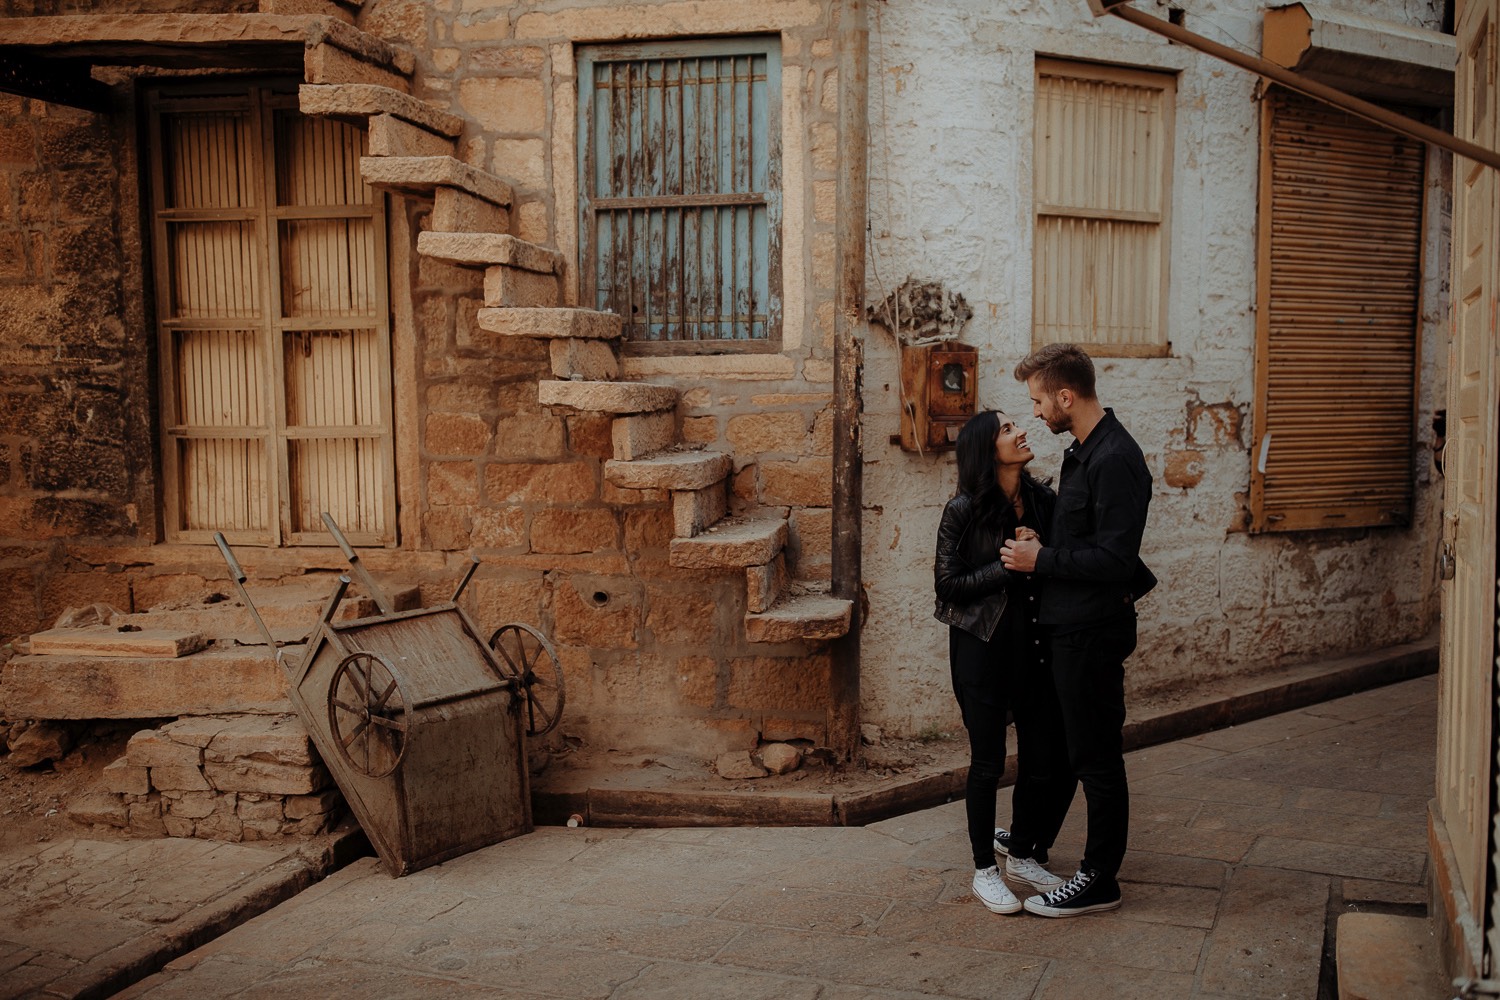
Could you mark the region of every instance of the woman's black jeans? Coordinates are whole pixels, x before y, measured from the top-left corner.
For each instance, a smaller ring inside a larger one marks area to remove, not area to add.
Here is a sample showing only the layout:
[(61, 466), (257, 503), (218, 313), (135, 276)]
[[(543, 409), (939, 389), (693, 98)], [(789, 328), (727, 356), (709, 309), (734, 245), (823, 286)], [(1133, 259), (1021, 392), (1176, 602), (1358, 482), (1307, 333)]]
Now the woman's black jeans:
[(1077, 784), (1068, 763), (1068, 751), (1056, 688), (1045, 656), (1046, 640), (1033, 649), (1015, 648), (1015, 641), (1001, 642), (1006, 629), (997, 630), (996, 638), (988, 642), (955, 627), (950, 627), (950, 660), (953, 685), (970, 742), (971, 756), (966, 789), (967, 824), (976, 870), (995, 865), (993, 839), (999, 783), (1005, 772), (1007, 710), (1014, 716), (1017, 732), (1017, 773), (1012, 798), (1012, 854), (1020, 858), (1046, 856), (1066, 816)]

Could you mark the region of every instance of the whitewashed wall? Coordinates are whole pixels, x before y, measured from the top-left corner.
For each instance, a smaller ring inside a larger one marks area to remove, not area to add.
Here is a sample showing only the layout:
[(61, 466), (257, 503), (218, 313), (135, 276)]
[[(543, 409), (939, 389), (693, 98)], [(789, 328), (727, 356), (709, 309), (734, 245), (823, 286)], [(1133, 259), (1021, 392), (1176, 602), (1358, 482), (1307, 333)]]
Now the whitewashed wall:
[[(1251, 535), (1243, 530), (1249, 487), (1255, 339), (1255, 250), (1259, 117), (1256, 78), (1127, 24), (1090, 18), (1085, 0), (887, 0), (871, 4), (870, 299), (912, 275), (941, 281), (966, 297), (976, 312), (961, 339), (980, 348), (980, 405), (1012, 409), (1030, 425), (1036, 472), (1055, 477), (1065, 442), (1031, 419), (1026, 393), (1009, 372), (1030, 347), (1033, 60), (1037, 53), (1178, 71), (1169, 328), (1170, 358), (1098, 361), (1100, 394), (1141, 444), (1156, 481), (1143, 554), (1162, 583), (1141, 605), (1140, 647), (1126, 668), (1130, 701), (1165, 698), (1209, 681), (1418, 638), (1432, 630), (1438, 613), (1436, 569), (1442, 488), (1432, 464), (1432, 410), (1442, 402), (1447, 354), (1448, 180), (1445, 158), (1430, 155), (1420, 399), (1416, 518), (1412, 529)], [(864, 718), (898, 734), (959, 725), (948, 678), (946, 630), (931, 617), (933, 543), (941, 507), (955, 486), (953, 458), (909, 455), (888, 441), (898, 428), (898, 352), (889, 332), (873, 326), (865, 351), (865, 575), (871, 605), (862, 648)], [(1187, 28), (1242, 49), (1259, 51), (1261, 4), (1197, 0), (1188, 6)], [(1332, 5), (1403, 23), (1439, 28), (1442, 4), (1436, 0), (1331, 0)], [(1204, 476), (1194, 488), (1170, 488), (1162, 477), (1167, 460), (1184, 449), (1203, 453)], [(1140, 0), (1136, 7), (1166, 17), (1165, 8)], [(1329, 406), (1338, 407), (1338, 385), (1329, 383)]]

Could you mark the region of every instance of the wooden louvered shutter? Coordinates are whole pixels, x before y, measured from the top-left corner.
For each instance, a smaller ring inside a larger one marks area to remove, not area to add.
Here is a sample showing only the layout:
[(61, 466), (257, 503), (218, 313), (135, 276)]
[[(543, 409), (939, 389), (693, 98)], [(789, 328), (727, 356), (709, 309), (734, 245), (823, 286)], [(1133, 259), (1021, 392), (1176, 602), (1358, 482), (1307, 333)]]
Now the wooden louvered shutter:
[(633, 353), (682, 353), (774, 350), (779, 344), (781, 319), (780, 43), (770, 38), (590, 46), (580, 49), (580, 205), (584, 294), (596, 306), (622, 315), (625, 339)]
[(171, 541), (207, 542), (217, 530), (240, 544), (331, 543), (317, 515), (329, 510), (356, 545), (395, 542), (384, 201), (358, 174), (365, 133), (347, 123), (301, 117), (294, 94), (252, 87), (213, 96), (180, 96), (154, 91), (149, 98), (156, 291), (162, 382), (166, 532)]
[(1413, 497), (1413, 453), (1419, 337), (1425, 151), (1421, 144), (1296, 94), (1274, 89), (1267, 97), (1262, 126), (1261, 202), (1258, 241), (1258, 320), (1251, 503), (1252, 531), (1279, 531), (1409, 524)]

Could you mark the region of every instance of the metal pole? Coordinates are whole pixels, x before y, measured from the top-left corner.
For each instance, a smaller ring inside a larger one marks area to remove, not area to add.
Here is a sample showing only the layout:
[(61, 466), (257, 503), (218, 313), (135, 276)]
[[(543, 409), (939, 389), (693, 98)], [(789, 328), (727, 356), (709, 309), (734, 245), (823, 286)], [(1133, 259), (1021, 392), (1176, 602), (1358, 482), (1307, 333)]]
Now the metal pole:
[(1109, 13), (1126, 21), (1256, 74), (1381, 126), (1496, 169), (1500, 169), (1500, 153), (1461, 139), (1442, 131), (1291, 71), (1259, 57), (1246, 54), (1211, 40), (1165, 20), (1153, 17), (1123, 4), (1109, 9)]
[(836, 200), (836, 278), (834, 327), (832, 584), (834, 596), (853, 602), (849, 633), (832, 643), (828, 732), (829, 747), (844, 761), (853, 760), (860, 748), (860, 633), (862, 621), (862, 456), (861, 425), (862, 331), (864, 320), (865, 248), (867, 218), (868, 92), (868, 35), (867, 0), (844, 0), (838, 16), (838, 122)]

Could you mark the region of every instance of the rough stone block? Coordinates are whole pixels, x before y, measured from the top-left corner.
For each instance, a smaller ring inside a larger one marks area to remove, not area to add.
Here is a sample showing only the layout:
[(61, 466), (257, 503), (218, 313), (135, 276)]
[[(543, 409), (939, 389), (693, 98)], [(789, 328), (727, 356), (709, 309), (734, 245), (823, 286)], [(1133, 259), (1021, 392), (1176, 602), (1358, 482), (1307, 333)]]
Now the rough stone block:
[(670, 544), (670, 565), (681, 568), (724, 568), (762, 565), (768, 562), (783, 548), (786, 538), (786, 522), (778, 518), (768, 519), (750, 519), (733, 523), (722, 523), (711, 530), (690, 538), (673, 538)]
[(321, 790), (330, 783), (329, 775), (322, 766), (299, 766), (252, 760), (240, 760), (232, 762), (209, 762), (204, 765), (204, 774), (217, 790), (226, 791), (287, 795), (310, 794)]
[(607, 462), (604, 469), (605, 479), (617, 486), (630, 489), (700, 490), (721, 481), (728, 475), (733, 463), (728, 455), (710, 451), (684, 451), (628, 462)]
[(209, 640), (200, 633), (160, 628), (121, 632), (108, 626), (85, 628), (64, 628), (35, 633), (30, 637), (30, 653), (34, 655), (56, 655), (140, 657), (179, 657), (204, 649)]
[(72, 821), (85, 825), (106, 825), (119, 828), (127, 827), (129, 818), (128, 807), (117, 794), (96, 791), (78, 794), (70, 797), (67, 803), (68, 816)]
[(439, 187), (433, 193), (433, 209), (429, 218), (429, 224), (432, 231), (443, 232), (489, 232), (504, 231), (509, 228), (510, 214), (506, 208), (452, 187)]
[(554, 591), (554, 641), (562, 644), (603, 648), (637, 648), (642, 607), (639, 585), (629, 579), (585, 576), (574, 576), (558, 581)]
[(761, 747), (758, 753), (761, 763), (770, 773), (778, 775), (788, 773), (798, 768), (801, 763), (801, 753), (796, 748), (784, 743), (771, 743)]
[(192, 819), (168, 813), (162, 817), (163, 826), (168, 836), (180, 838), (194, 837), (196, 823)]
[(459, 97), (464, 109), (480, 123), (486, 131), (504, 134), (532, 134), (542, 132), (547, 122), (546, 91), (542, 80), (532, 77), (479, 77), (465, 80), (459, 86)]
[(192, 820), (200, 819), (212, 815), (218, 806), (218, 796), (211, 790), (191, 791), (175, 796), (165, 798), (166, 810), (169, 815)]
[(231, 762), (238, 759), (253, 759), (288, 765), (305, 766), (320, 762), (307, 732), (298, 716), (244, 716), (229, 721), (215, 736), (205, 751), (205, 759), (217, 763)]
[(662, 450), (672, 445), (675, 439), (675, 418), (671, 410), (646, 414), (633, 414), (617, 418), (612, 422), (611, 433), (614, 461), (632, 461)]
[[(556, 275), (548, 273), (541, 273), (505, 265), (496, 265), (486, 268), (484, 282), (484, 302), (487, 307), (512, 308), (557, 307), (562, 299)], [(560, 342), (552, 341), (554, 346)]]
[(820, 641), (839, 637), (848, 633), (853, 605), (847, 600), (817, 595), (808, 595), (782, 601), (766, 612), (745, 615), (746, 640), (752, 642)]
[(126, 759), (130, 765), (149, 768), (164, 767), (182, 767), (195, 768), (202, 763), (202, 751), (198, 747), (178, 742), (163, 730), (144, 730), (134, 734), (127, 743)]
[(15, 767), (30, 767), (48, 761), (61, 760), (74, 745), (74, 733), (71, 727), (47, 721), (27, 721), (12, 726), (6, 736), (6, 744), (9, 751), (9, 763)]
[(746, 750), (725, 752), (717, 758), (714, 765), (717, 775), (727, 780), (740, 780), (760, 778), (767, 776), (767, 771), (753, 760), (750, 751)]
[(566, 406), (583, 411), (623, 414), (649, 413), (674, 409), (678, 391), (673, 387), (641, 383), (602, 381), (593, 382), (581, 381), (546, 380), (538, 383), (538, 402), (545, 406)]
[(439, 109), (427, 101), (414, 98), (398, 89), (366, 84), (312, 85), (303, 84), (299, 89), (299, 106), (302, 113), (309, 115), (324, 115), (354, 120), (382, 114), (389, 114), (444, 136), (457, 137), (463, 133), (464, 118)]
[(309, 84), (320, 85), (360, 84), (384, 87), (409, 94), (411, 84), (404, 76), (363, 60), (339, 47), (327, 42), (310, 46), (304, 51), (304, 78)]
[(477, 457), (485, 454), (493, 434), (488, 421), (474, 414), (458, 413), (428, 413), (425, 418), (423, 439), (424, 449), (430, 457)]
[(206, 748), (217, 734), (230, 722), (229, 718), (213, 717), (190, 717), (178, 720), (161, 727), (160, 731), (176, 743), (189, 745), (201, 749)]
[(806, 740), (816, 745), (824, 745), (826, 741), (826, 716), (821, 714), (815, 719), (803, 719), (780, 716), (765, 716), (762, 725), (762, 738), (768, 740), (784, 741), (797, 740)]
[(688, 656), (677, 660), (677, 687), (680, 700), (687, 704), (702, 708), (712, 708), (716, 702), (717, 692), (718, 664), (712, 657)]
[(786, 588), (788, 577), (785, 565), (784, 553), (779, 553), (768, 564), (746, 567), (747, 585), (747, 612), (758, 613), (768, 611)]
[(806, 419), (803, 414), (795, 412), (744, 413), (730, 418), (726, 426), (725, 436), (737, 454), (746, 456), (774, 453), (794, 456), (803, 453), (807, 435)]
[(623, 331), (622, 318), (615, 314), (575, 308), (485, 308), (478, 311), (476, 322), (483, 329), (502, 336), (555, 339), (560, 338), (603, 339), (618, 339)]
[(541, 274), (554, 274), (561, 268), (562, 256), (556, 252), (503, 233), (481, 232), (462, 233), (429, 231), (418, 234), (417, 252), (435, 259), (460, 266), (479, 267), (505, 266)]
[(354, 15), (349, 9), (334, 0), (258, 0), (257, 6), (260, 13), (267, 14), (296, 15), (311, 15), (323, 17), (333, 17), (350, 24), (354, 22)]
[(593, 381), (608, 381), (617, 379), (620, 373), (620, 364), (614, 349), (607, 342), (568, 338), (549, 340), (549, 351), (552, 374), (562, 379), (572, 379), (575, 375), (584, 380)]
[(422, 156), (453, 155), (455, 148), (452, 140), (407, 122), (390, 114), (383, 114), (369, 118), (368, 139), (368, 154), (374, 156)]
[(532, 551), (542, 553), (576, 554), (618, 549), (619, 525), (615, 511), (605, 508), (570, 509), (566, 508), (548, 508), (534, 514), (530, 536)]
[(503, 463), (491, 462), (486, 465), (484, 476), (485, 499), (491, 504), (508, 504), (520, 502), (557, 503), (575, 503), (592, 499), (598, 494), (593, 470), (587, 462), (557, 463)]
[(284, 817), (283, 799), (279, 797), (259, 799), (241, 795), (237, 803), (236, 813), (243, 822), (271, 820), (275, 825), (270, 832), (275, 833)]
[(723, 518), (728, 511), (727, 485), (722, 481), (699, 490), (680, 490), (671, 492), (674, 527), (674, 536), (687, 538), (694, 537)]
[(146, 795), (151, 791), (150, 775), (148, 768), (130, 764), (127, 758), (122, 757), (114, 761), (103, 769), (102, 778), (104, 786), (108, 791), (121, 794)]
[(244, 825), (234, 813), (217, 812), (197, 821), (194, 835), (200, 838), (218, 840), (237, 843), (244, 839)]
[(150, 778), (153, 788), (160, 791), (203, 791), (212, 789), (200, 768), (191, 766), (155, 766), (150, 769)]
[(509, 206), (513, 199), (512, 188), (501, 179), (450, 156), (408, 157), (377, 157), (365, 156), (360, 159), (361, 176), (372, 186), (410, 196), (427, 197), (438, 187), (454, 187), (497, 205)]
[(742, 657), (731, 660), (729, 673), (728, 702), (734, 708), (796, 710), (812, 710), (825, 708), (829, 702), (829, 662), (827, 656), (806, 657)]
[(649, 607), (646, 624), (657, 644), (707, 646), (711, 647), (719, 644), (729, 631), (725, 626), (727, 616), (722, 614), (718, 596), (713, 589), (700, 586), (679, 585), (672, 587), (648, 587)]
[(290, 796), (284, 800), (284, 815), (287, 820), (300, 820), (310, 817), (319, 817), (333, 813), (339, 809), (343, 802), (341, 794), (335, 789), (329, 789), (317, 794)]
[(832, 502), (832, 468), (830, 458), (805, 457), (794, 461), (762, 461), (760, 474), (762, 500), (767, 503), (819, 507), (830, 507)]

